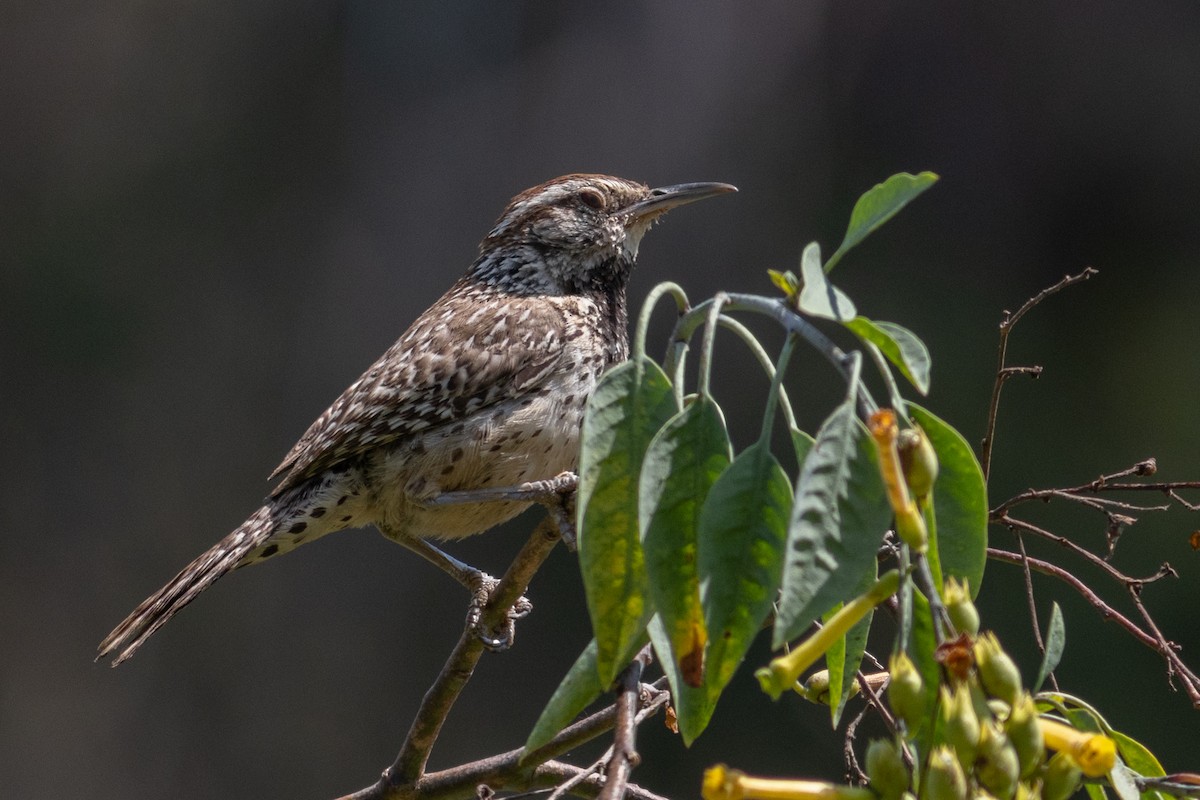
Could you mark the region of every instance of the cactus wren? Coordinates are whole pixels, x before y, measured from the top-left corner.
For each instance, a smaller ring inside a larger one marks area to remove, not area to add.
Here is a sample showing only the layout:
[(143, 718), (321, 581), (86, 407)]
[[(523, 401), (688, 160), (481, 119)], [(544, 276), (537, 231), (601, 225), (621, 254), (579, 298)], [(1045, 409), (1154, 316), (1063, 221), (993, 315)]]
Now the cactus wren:
[(626, 286), (643, 235), (665, 211), (680, 205), (736, 189), (722, 183), (693, 183), (656, 189), (610, 176), (576, 174), (558, 178), (516, 195), (480, 246), (480, 254), (467, 273), (413, 323), (403, 335), (313, 423), (271, 476), (282, 478), (260, 509), (136, 608), (99, 646), (99, 658), (114, 654), (113, 666), (130, 657), (157, 629), (227, 571), (261, 562), (331, 532), (373, 524), (385, 535), (436, 564), (476, 591), (485, 575), (435, 548), (426, 539), (454, 539), (482, 532), (519, 514), (529, 503), (508, 501), (449, 504), (431, 502), (454, 492), (511, 486), (575, 470), (583, 407), (603, 370), (628, 357)]

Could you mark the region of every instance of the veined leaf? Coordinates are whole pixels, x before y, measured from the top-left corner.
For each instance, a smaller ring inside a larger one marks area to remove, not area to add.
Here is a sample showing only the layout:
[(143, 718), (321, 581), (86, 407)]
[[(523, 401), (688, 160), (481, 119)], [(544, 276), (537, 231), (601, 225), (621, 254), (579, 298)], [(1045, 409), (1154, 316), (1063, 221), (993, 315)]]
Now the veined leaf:
[[(770, 611), (778, 589), (792, 495), (790, 480), (765, 443), (760, 440), (737, 456), (712, 487), (701, 511), (698, 554), (709, 642), (703, 680), (710, 712), (721, 692), (728, 683)], [(697, 724), (696, 734), (708, 723)]]
[(936, 528), (930, 530), (930, 557), (937, 560), (942, 575), (969, 581), (972, 598), (978, 594), (984, 573), (987, 542), (987, 502), (986, 485), (982, 471), (970, 446), (956, 430), (924, 408), (910, 402), (908, 409), (910, 416), (924, 431), (938, 457), (939, 471), (932, 495)]
[(660, 428), (678, 410), (669, 380), (657, 364), (644, 356), (621, 364), (604, 375), (589, 401), (582, 426), (577, 518), (580, 560), (588, 606), (597, 642), (596, 662), (601, 685), (609, 685), (625, 665), (623, 661), (635, 640), (644, 637), (645, 626), (653, 612), (639, 531), (638, 480), (646, 447)]
[(907, 173), (896, 174), (864, 193), (856, 203), (852, 211), (847, 231), (842, 243), (825, 265), (825, 272), (831, 271), (845, 253), (858, 244), (868, 235), (882, 225), (910, 202), (935, 183), (939, 176), (931, 172), (922, 172), (915, 176)]
[(856, 419), (852, 399), (839, 406), (823, 424), (805, 461), (800, 475), (789, 528), (781, 597), (773, 637), (775, 648), (799, 635), (813, 620), (852, 595), (866, 573), (874, 570), (876, 550), (891, 517), (880, 475), (875, 448), (865, 428)]
[[(638, 493), (640, 523), (651, 597), (670, 645), (670, 651), (659, 655), (677, 664), (684, 682), (693, 687), (701, 686), (707, 637), (700, 595), (700, 582), (697, 561), (697, 533), (702, 505), (715, 481), (731, 461), (731, 447), (719, 407), (711, 398), (700, 395), (667, 422), (649, 444), (643, 462)], [(681, 728), (685, 727), (687, 709), (676, 706)]]
[(865, 341), (875, 344), (889, 361), (896, 366), (909, 382), (923, 395), (929, 393), (931, 358), (928, 350), (922, 341), (910, 331), (894, 323), (882, 322), (875, 322), (859, 315), (843, 324)]
[(806, 246), (802, 254), (801, 263), (801, 273), (802, 287), (799, 295), (798, 306), (799, 310), (812, 316), (843, 322), (851, 321), (856, 315), (855, 306), (848, 296), (829, 282), (821, 265), (819, 244), (813, 242)]

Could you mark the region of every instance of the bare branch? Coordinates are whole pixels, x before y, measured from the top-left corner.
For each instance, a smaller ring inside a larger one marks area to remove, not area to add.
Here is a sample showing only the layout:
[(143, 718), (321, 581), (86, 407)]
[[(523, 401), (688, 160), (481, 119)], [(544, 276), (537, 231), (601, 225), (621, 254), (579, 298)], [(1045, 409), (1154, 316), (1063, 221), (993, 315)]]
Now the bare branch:
[(1028, 374), (1036, 378), (1041, 372), (1041, 367), (1019, 368), (1011, 368), (1006, 365), (1008, 338), (1014, 325), (1029, 311), (1048, 297), (1072, 285), (1086, 280), (1099, 272), (1094, 268), (1086, 267), (1083, 271), (1073, 276), (1068, 275), (1057, 283), (1043, 290), (1027, 301), (1013, 314), (1006, 313), (1004, 318), (1000, 324), (997, 367), (996, 376), (989, 404), (985, 434), (981, 444), (981, 464), (985, 478), (989, 475), (1001, 389), (1008, 378), (1018, 374)]
[(640, 696), (640, 681), (643, 670), (650, 662), (650, 649), (647, 645), (625, 669), (619, 678), (616, 706), (617, 714), (612, 753), (606, 772), (605, 785), (599, 800), (620, 800), (624, 795), (631, 771), (640, 761), (635, 745), (636, 718)]

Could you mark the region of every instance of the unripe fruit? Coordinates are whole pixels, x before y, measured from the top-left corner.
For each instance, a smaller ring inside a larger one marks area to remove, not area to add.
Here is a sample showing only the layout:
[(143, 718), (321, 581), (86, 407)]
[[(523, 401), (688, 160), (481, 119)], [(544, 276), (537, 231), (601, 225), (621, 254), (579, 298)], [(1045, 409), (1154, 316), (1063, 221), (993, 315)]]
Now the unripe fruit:
[(956, 631), (974, 636), (979, 632), (980, 616), (970, 596), (969, 583), (965, 580), (961, 583), (952, 577), (947, 580), (943, 591), (945, 608)]
[(1005, 725), (1006, 733), (1018, 756), (1021, 776), (1028, 777), (1038, 768), (1044, 759), (1045, 751), (1044, 737), (1038, 720), (1039, 716), (1034, 702), (1028, 693), (1024, 693), (1012, 707)]
[(932, 489), (937, 477), (939, 467), (936, 453), (924, 432), (919, 426), (900, 430), (897, 439), (897, 449), (905, 480), (914, 496), (919, 499), (927, 496)]
[(930, 754), (922, 792), (922, 800), (966, 800), (967, 794), (966, 778), (957, 758), (952, 749), (945, 745), (935, 748)]
[(981, 733), (980, 722), (973, 705), (969, 687), (961, 682), (953, 691), (944, 685), (940, 689), (940, 708), (944, 740), (953, 747), (962, 765), (968, 769), (974, 764)]
[(992, 721), (983, 725), (979, 748), (979, 763), (976, 770), (976, 776), (980, 783), (1000, 800), (1008, 800), (1014, 796), (1020, 778), (1020, 766), (1016, 750), (998, 725)]
[(888, 701), (894, 713), (907, 724), (909, 731), (915, 731), (921, 722), (926, 708), (927, 690), (920, 674), (915, 665), (905, 653), (901, 652), (892, 656), (889, 661), (889, 670), (891, 677), (887, 691)]
[(910, 774), (895, 743), (889, 740), (875, 740), (870, 743), (866, 755), (866, 769), (870, 786), (882, 800), (899, 800), (909, 790)]
[(994, 634), (989, 631), (980, 636), (976, 641), (974, 649), (977, 669), (981, 683), (988, 693), (1012, 705), (1021, 694), (1022, 686), (1020, 674), (1015, 662), (1004, 652)]
[(1066, 800), (1078, 790), (1082, 780), (1082, 772), (1072, 759), (1067, 754), (1059, 752), (1052, 756), (1048, 761), (1042, 775), (1042, 800)]

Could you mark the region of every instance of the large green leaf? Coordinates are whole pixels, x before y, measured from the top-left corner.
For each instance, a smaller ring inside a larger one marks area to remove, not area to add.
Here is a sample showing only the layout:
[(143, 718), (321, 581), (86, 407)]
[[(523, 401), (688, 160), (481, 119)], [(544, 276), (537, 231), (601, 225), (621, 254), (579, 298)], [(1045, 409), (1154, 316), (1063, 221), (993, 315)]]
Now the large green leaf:
[(912, 200), (931, 186), (939, 177), (931, 172), (922, 172), (915, 176), (907, 173), (900, 173), (892, 176), (883, 183), (875, 186), (860, 197), (852, 211), (847, 231), (842, 243), (825, 265), (825, 272), (831, 271), (845, 253), (858, 244), (868, 235), (882, 225)]
[(689, 746), (701, 734), (711, 718), (717, 697), (711, 697), (703, 683), (698, 687), (690, 686), (678, 664), (672, 656), (670, 638), (660, 616), (656, 614), (647, 626), (660, 665), (669, 682), (679, 733), (685, 745)]
[(875, 448), (866, 430), (856, 419), (853, 398), (836, 408), (818, 432), (815, 443), (805, 459), (798, 483), (789, 529), (781, 596), (773, 636), (775, 648), (799, 635), (816, 618), (853, 595), (866, 573), (874, 570), (876, 550), (891, 517), (878, 466)]
[(982, 471), (969, 444), (956, 430), (924, 408), (910, 403), (908, 407), (910, 416), (924, 431), (938, 457), (939, 470), (932, 494), (936, 527), (930, 530), (930, 560), (933, 567), (940, 566), (940, 575), (969, 581), (972, 596), (977, 595), (982, 581), (986, 559), (987, 535), (987, 502), (986, 485)]
[[(698, 396), (662, 427), (646, 449), (638, 490), (640, 523), (651, 597), (670, 644), (670, 651), (660, 654), (678, 665), (685, 683), (694, 687), (701, 686), (706, 635), (697, 561), (697, 533), (702, 505), (715, 481), (731, 461), (731, 447), (719, 407), (710, 397)], [(687, 709), (676, 707), (682, 728)]]
[(641, 637), (652, 612), (639, 528), (638, 483), (643, 457), (653, 436), (678, 409), (670, 383), (658, 365), (643, 356), (617, 366), (603, 376), (589, 402), (582, 427), (578, 499), (579, 555), (588, 606), (597, 642), (597, 665), (600, 682), (608, 686), (625, 666), (624, 661), (634, 641)]
[(876, 322), (859, 315), (843, 324), (862, 339), (876, 345), (888, 360), (892, 362), (922, 395), (928, 394), (930, 385), (931, 358), (928, 350), (924, 344), (915, 334), (899, 325), (887, 322)]
[(779, 585), (792, 493), (789, 479), (765, 442), (759, 441), (737, 456), (712, 487), (701, 511), (698, 554), (709, 642), (703, 681), (710, 710), (737, 668), (771, 610)]
[(819, 244), (813, 242), (806, 246), (802, 254), (801, 263), (801, 272), (802, 286), (798, 300), (798, 309), (809, 315), (842, 322), (847, 322), (857, 316), (855, 306), (848, 296), (830, 283), (821, 265)]

